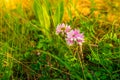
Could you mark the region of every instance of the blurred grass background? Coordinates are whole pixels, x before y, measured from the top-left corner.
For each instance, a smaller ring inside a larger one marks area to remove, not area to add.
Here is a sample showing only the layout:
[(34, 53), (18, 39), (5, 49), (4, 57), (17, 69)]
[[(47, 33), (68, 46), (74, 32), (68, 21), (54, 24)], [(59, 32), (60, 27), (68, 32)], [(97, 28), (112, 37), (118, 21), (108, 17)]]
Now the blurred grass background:
[[(56, 0), (18, 0), (1, 0), (0, 3), (0, 60), (0, 76), (1, 80), (42, 80), (55, 79), (70, 80), (74, 79), (81, 80), (88, 80), (86, 79), (94, 80), (98, 79), (103, 80), (112, 80), (116, 79), (116, 80), (120, 78), (120, 15), (120, 5), (119, 0), (107, 0), (109, 1), (101, 0)], [(72, 49), (68, 47), (63, 39), (55, 35), (55, 29), (58, 24), (63, 22), (69, 24), (73, 28), (78, 28), (82, 32), (84, 32), (85, 38), (85, 42), (83, 45), (84, 61), (83, 66), (80, 66), (78, 60), (72, 54), (76, 49), (75, 47)], [(84, 68), (84, 72), (82, 74), (82, 67)]]

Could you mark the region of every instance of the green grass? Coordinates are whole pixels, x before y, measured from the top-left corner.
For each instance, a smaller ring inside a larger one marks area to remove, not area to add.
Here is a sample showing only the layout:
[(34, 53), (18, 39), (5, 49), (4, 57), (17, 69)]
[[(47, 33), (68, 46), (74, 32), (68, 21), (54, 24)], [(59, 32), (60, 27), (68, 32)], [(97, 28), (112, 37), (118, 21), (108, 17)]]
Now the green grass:
[[(99, 23), (100, 18), (95, 18), (91, 11), (91, 17), (86, 16), (82, 16), (84, 15), (78, 13), (79, 15), (78, 17), (74, 18), (71, 17), (71, 12), (73, 11), (68, 10), (71, 19), (67, 24), (71, 25), (72, 28), (76, 28), (80, 29), (80, 31), (84, 33), (85, 38), (85, 42), (82, 47), (82, 52), (84, 56), (84, 61), (82, 61), (78, 57), (79, 52), (78, 47), (77, 45), (71, 47), (67, 45), (65, 40), (62, 37), (55, 34), (55, 30), (57, 25), (63, 22), (64, 8), (64, 1), (60, 0), (59, 0), (57, 4), (52, 4), (47, 0), (35, 0), (33, 4), (33, 8), (30, 9), (32, 10), (26, 10), (22, 9), (20, 5), (15, 9), (13, 10), (6, 10), (5, 5), (2, 11), (0, 13), (0, 79), (3, 80), (19, 80), (53, 80), (51, 79), (60, 80), (67, 80), (65, 79), (72, 80), (116, 80), (120, 79), (120, 36), (119, 38), (120, 25), (115, 26), (118, 24), (116, 20), (114, 22), (110, 23), (105, 22), (101, 24), (100, 21)], [(72, 55), (76, 53), (76, 56)]]

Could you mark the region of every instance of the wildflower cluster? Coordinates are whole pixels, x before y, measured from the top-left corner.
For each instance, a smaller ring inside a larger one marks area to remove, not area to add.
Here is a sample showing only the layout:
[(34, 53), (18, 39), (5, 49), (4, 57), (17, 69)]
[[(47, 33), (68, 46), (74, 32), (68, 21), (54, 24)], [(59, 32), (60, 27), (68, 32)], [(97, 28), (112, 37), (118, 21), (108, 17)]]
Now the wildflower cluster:
[(56, 34), (60, 34), (61, 33), (63, 35), (67, 33), (71, 30), (71, 27), (67, 25), (66, 26), (63, 22), (63, 24), (59, 24), (56, 29)]
[(80, 33), (80, 31), (76, 29), (72, 30), (74, 29), (70, 29), (72, 28), (68, 25), (66, 25), (63, 23), (64, 24), (59, 24), (56, 29), (56, 33), (57, 35), (60, 34), (65, 35), (65, 39), (68, 45), (74, 45), (72, 44), (76, 43), (80, 45), (82, 45), (82, 44), (84, 41), (84, 37), (83, 33)]

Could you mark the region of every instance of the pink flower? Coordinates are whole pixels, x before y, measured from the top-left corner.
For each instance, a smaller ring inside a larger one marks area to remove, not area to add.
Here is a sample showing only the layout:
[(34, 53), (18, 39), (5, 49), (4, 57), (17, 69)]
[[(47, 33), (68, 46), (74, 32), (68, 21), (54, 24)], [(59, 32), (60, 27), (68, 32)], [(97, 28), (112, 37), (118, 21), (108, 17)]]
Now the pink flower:
[(56, 34), (61, 34), (59, 33), (65, 34), (71, 30), (71, 27), (67, 25), (66, 26), (63, 22), (63, 24), (59, 24), (56, 29)]
[(74, 41), (69, 38), (66, 38), (67, 44), (69, 45), (73, 45)]
[(74, 29), (76, 30), (71, 30), (71, 31), (67, 33), (67, 37), (66, 40), (69, 46), (70, 45), (71, 45), (75, 43), (76, 41), (77, 44), (82, 45), (83, 41), (84, 43), (84, 38), (83, 33), (80, 33), (79, 30), (78, 30)]
[(67, 25), (66, 26), (65, 33), (69, 32), (71, 29), (71, 27)]
[(64, 23), (57, 25), (56, 32), (57, 36), (58, 34), (62, 34), (65, 38), (66, 36), (66, 40), (68, 45), (72, 45), (72, 44), (76, 43), (80, 45), (82, 45), (82, 44), (84, 41), (84, 37), (83, 33), (80, 33), (80, 31), (76, 29), (72, 30), (71, 31), (71, 27), (69, 25), (65, 25)]

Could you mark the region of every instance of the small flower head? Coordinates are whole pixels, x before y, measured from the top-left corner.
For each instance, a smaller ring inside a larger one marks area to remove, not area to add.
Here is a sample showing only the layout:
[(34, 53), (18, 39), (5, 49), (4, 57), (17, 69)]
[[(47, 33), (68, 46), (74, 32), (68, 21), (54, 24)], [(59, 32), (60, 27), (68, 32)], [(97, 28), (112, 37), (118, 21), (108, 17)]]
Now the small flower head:
[(68, 45), (74, 45), (72, 44), (76, 43), (80, 45), (82, 45), (82, 44), (84, 41), (84, 37), (83, 33), (80, 33), (80, 31), (76, 29), (72, 30), (70, 26), (69, 25), (65, 25), (63, 22), (63, 24), (59, 24), (56, 29), (56, 34), (59, 35), (57, 34), (62, 34), (63, 38), (67, 38), (66, 39)]
[(61, 34), (59, 33), (64, 34), (65, 34), (71, 30), (71, 27), (67, 25), (66, 26), (63, 22), (63, 24), (59, 24), (56, 29), (56, 34)]
[(69, 46), (70, 45), (71, 45), (75, 43), (76, 41), (77, 44), (82, 45), (83, 41), (84, 43), (84, 38), (83, 33), (80, 33), (79, 30), (78, 30), (74, 29), (76, 30), (71, 30), (71, 31), (67, 33), (67, 37), (66, 40)]

